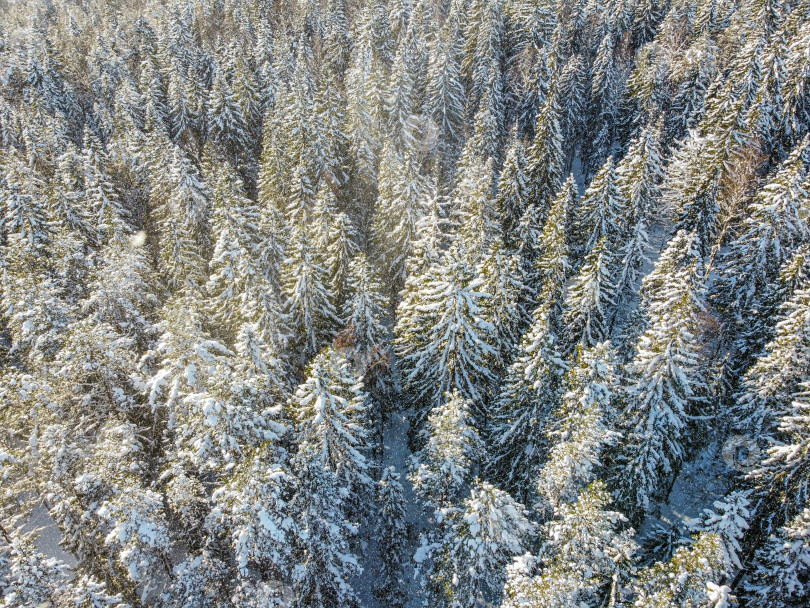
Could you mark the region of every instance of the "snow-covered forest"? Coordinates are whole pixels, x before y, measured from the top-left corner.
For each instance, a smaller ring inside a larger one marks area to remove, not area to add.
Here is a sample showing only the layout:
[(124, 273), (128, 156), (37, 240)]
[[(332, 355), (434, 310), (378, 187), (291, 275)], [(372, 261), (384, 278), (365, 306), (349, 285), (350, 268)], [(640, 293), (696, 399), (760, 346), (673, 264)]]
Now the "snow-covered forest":
[(272, 608), (802, 608), (810, 599), (810, 0), (0, 0), (0, 606), (7, 608)]

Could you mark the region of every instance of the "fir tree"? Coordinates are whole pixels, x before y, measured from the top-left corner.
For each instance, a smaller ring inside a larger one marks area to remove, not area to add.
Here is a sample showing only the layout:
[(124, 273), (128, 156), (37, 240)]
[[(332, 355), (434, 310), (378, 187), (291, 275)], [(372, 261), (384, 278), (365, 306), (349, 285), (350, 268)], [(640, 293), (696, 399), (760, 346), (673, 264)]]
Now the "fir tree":
[(581, 344), (587, 348), (608, 338), (608, 321), (612, 315), (612, 310), (615, 305), (614, 293), (615, 277), (615, 262), (608, 248), (608, 236), (602, 236), (587, 255), (579, 272), (575, 277), (565, 299), (565, 318), (567, 342), (572, 345)]
[(578, 247), (579, 255), (583, 257), (595, 248), (600, 239), (605, 238), (608, 250), (612, 250), (618, 242), (621, 231), (621, 217), (625, 202), (617, 185), (617, 176), (612, 158), (610, 156), (594, 177), (583, 196), (579, 208), (579, 216), (576, 221), (579, 234)]
[(301, 357), (303, 362), (305, 356), (314, 354), (331, 339), (333, 329), (338, 321), (336, 312), (327, 284), (327, 272), (311, 247), (307, 232), (298, 229), (292, 236), (290, 248), (290, 257), (286, 259), (282, 268), (282, 278), (287, 298), (287, 305), (291, 318), (291, 323), (302, 346)]
[(545, 524), (543, 530), (545, 540), (537, 556), (527, 554), (518, 558), (508, 567), (503, 606), (508, 607), (530, 604), (554, 607), (577, 605), (584, 606), (596, 606), (617, 597), (618, 586), (627, 576), (636, 547), (632, 539), (633, 529), (619, 531), (626, 520), (620, 513), (604, 509), (609, 502), (609, 496), (602, 482), (593, 482), (580, 493), (575, 503), (562, 503), (555, 519)]
[(356, 527), (346, 519), (343, 501), (338, 491), (339, 485), (336, 474), (315, 461), (307, 461), (307, 453), (303, 451), (300, 467), (301, 488), (295, 500), (300, 531), (296, 559), (292, 575), (293, 587), (296, 594), (296, 606), (303, 608), (331, 608), (359, 606), (359, 601), (351, 585), (351, 579), (362, 571), (357, 558), (349, 549), (349, 541), (356, 531)]
[(558, 407), (551, 413), (547, 431), (551, 446), (547, 460), (540, 471), (537, 487), (542, 502), (555, 510), (563, 503), (574, 503), (580, 490), (593, 481), (602, 464), (602, 454), (607, 447), (617, 443), (618, 434), (612, 430), (615, 419), (618, 385), (615, 357), (609, 342), (602, 342), (587, 350), (578, 347), (576, 362), (566, 373), (566, 391)]
[(464, 500), (458, 519), (449, 534), (453, 571), (453, 606), (473, 606), (484, 597), (499, 597), (504, 583), (504, 567), (512, 557), (521, 554), (535, 529), (528, 519), (526, 509), (504, 492), (486, 482), (480, 482), (471, 489), (470, 497)]

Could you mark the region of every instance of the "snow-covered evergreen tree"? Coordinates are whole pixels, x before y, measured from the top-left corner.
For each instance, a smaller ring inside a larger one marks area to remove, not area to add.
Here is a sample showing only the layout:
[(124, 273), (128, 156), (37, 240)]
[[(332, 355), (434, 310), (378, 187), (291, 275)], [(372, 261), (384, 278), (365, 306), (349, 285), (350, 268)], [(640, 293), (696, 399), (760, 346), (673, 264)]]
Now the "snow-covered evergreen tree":
[(566, 373), (566, 392), (557, 408), (551, 413), (547, 431), (551, 446), (547, 460), (540, 471), (537, 487), (541, 503), (557, 510), (562, 502), (571, 503), (575, 501), (580, 489), (591, 483), (602, 466), (602, 454), (606, 447), (616, 443), (619, 435), (611, 429), (614, 423), (618, 388), (618, 382), (615, 371), (615, 357), (609, 342), (602, 342), (587, 350), (578, 347), (576, 363)]
[(512, 557), (523, 553), (534, 530), (524, 507), (515, 501), (505, 492), (486, 482), (481, 482), (471, 489), (470, 497), (464, 500), (458, 519), (449, 535), (450, 539), (453, 571), (453, 606), (473, 606), (483, 598), (500, 596), (504, 578), (504, 567)]
[(489, 477), (495, 479), (516, 496), (523, 499), (531, 494), (538, 470), (548, 449), (545, 426), (549, 413), (556, 403), (561, 390), (563, 377), (567, 365), (559, 351), (559, 341), (552, 326), (548, 303), (544, 303), (535, 311), (533, 324), (524, 336), (519, 351), (505, 376), (501, 389), (492, 406), (492, 421), (488, 433), (488, 442), (492, 450), (492, 455), (486, 466)]
[(604, 235), (594, 245), (585, 258), (579, 272), (574, 278), (565, 299), (565, 321), (567, 342), (572, 345), (581, 344), (588, 348), (608, 338), (608, 323), (615, 305), (615, 260), (609, 248), (608, 236)]
[(310, 460), (310, 455), (305, 449), (300, 456), (299, 467), (300, 489), (295, 500), (299, 530), (298, 545), (292, 575), (293, 588), (296, 596), (295, 605), (304, 608), (331, 608), (360, 606), (359, 600), (351, 584), (352, 578), (362, 572), (357, 556), (350, 551), (349, 540), (356, 532), (356, 526), (346, 519), (344, 500), (339, 491), (340, 483), (335, 473), (325, 468), (315, 459)]
[(679, 232), (671, 241), (642, 286), (643, 303), (647, 327), (639, 339), (631, 369), (634, 383), (628, 391), (626, 417), (627, 433), (622, 466), (624, 478), (620, 481), (623, 504), (634, 513), (644, 512), (656, 496), (666, 495), (685, 457), (684, 447), (685, 433), (689, 427), (689, 416), (702, 412), (701, 401), (706, 398), (708, 389), (701, 365), (702, 358), (699, 341), (700, 313), (703, 307), (703, 283), (694, 234)]
[(502, 606), (511, 608), (528, 604), (561, 608), (565, 606), (598, 606), (618, 596), (620, 586), (627, 578), (636, 548), (632, 529), (620, 531), (626, 520), (620, 513), (605, 509), (610, 499), (603, 483), (593, 482), (580, 493), (575, 503), (561, 503), (556, 518), (543, 525), (544, 542), (537, 556), (527, 554), (516, 558), (507, 569), (507, 577)]
[(464, 399), (457, 391), (446, 396), (445, 402), (432, 410), (428, 418), (425, 433), (427, 437), (427, 443), (414, 458), (410, 477), (415, 491), (428, 508), (437, 512), (453, 504), (460, 496), (465, 486), (471, 479), (482, 451), (482, 443), (472, 423), (472, 416), (470, 402)]
[[(484, 319), (483, 307), (491, 295), (479, 290), (482, 282), (476, 275), (466, 256), (462, 245), (455, 244), (439, 267), (430, 270), (430, 279), (422, 285), (414, 303), (404, 301), (398, 312), (399, 319), (395, 329), (397, 348), (406, 385), (413, 395), (429, 409), (440, 402), (446, 392), (458, 390), (463, 397), (472, 401), (477, 415), (482, 421), (486, 419), (485, 399), (493, 376), (486, 361), (496, 353), (489, 343), (495, 327)], [(431, 313), (434, 321), (424, 334), (424, 342), (414, 344), (406, 331), (409, 317), (423, 312)]]
[(367, 459), (368, 445), (367, 419), (369, 406), (367, 398), (347, 359), (330, 348), (315, 357), (309, 368), (306, 381), (298, 387), (290, 402), (290, 407), (296, 423), (299, 449), (306, 454), (309, 460), (335, 474), (335, 480), (351, 492), (352, 503), (361, 504), (364, 496), (369, 493), (371, 481)]

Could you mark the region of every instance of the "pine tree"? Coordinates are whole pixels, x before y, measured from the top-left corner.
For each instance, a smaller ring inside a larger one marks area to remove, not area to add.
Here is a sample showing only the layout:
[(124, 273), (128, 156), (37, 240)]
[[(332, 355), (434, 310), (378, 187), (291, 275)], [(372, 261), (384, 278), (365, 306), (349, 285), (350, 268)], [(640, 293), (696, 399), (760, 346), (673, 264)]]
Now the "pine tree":
[(503, 170), (500, 175), (497, 189), (496, 202), (497, 210), (502, 222), (502, 231), (507, 243), (512, 243), (515, 231), (526, 209), (529, 197), (529, 186), (527, 174), (527, 162), (522, 141), (515, 136), (506, 153)]
[(528, 179), (531, 186), (530, 203), (536, 205), (542, 221), (544, 221), (550, 205), (560, 186), (562, 177), (564, 158), (562, 147), (562, 136), (560, 128), (560, 102), (557, 95), (552, 91), (547, 97), (537, 116), (534, 139), (526, 154), (528, 163), (527, 172)]
[(485, 482), (479, 482), (471, 491), (470, 497), (464, 500), (463, 508), (450, 534), (452, 562), (454, 574), (453, 581), (453, 604), (459, 606), (473, 606), (483, 597), (499, 597), (504, 581), (504, 567), (512, 557), (521, 554), (534, 530), (524, 507), (512, 499), (508, 494)]
[(3, 189), (2, 201), (4, 209), (3, 226), (3, 233), (17, 235), (21, 243), (34, 248), (48, 240), (49, 227), (42, 197), (44, 186), (40, 177), (28, 166), (15, 150), (4, 163), (2, 179)]
[(807, 472), (810, 461), (808, 457), (808, 438), (806, 414), (808, 407), (807, 383), (803, 382), (794, 395), (794, 401), (779, 415), (778, 435), (768, 438), (769, 448), (759, 467), (750, 474), (757, 486), (758, 493), (763, 496), (765, 504), (760, 505), (759, 515), (767, 520), (773, 519), (776, 525), (785, 524), (808, 503)]
[(676, 216), (676, 229), (697, 232), (697, 248), (703, 256), (708, 256), (713, 246), (717, 228), (717, 217), (719, 210), (717, 199), (718, 193), (718, 183), (717, 176), (702, 169), (703, 164), (702, 160), (707, 153), (707, 140), (693, 130), (677, 149), (667, 167), (662, 188), (662, 206)]
[(213, 306), (212, 317), (217, 323), (220, 335), (230, 337), (243, 322), (251, 320), (248, 307), (253, 291), (262, 288), (261, 272), (254, 262), (257, 251), (259, 214), (254, 203), (245, 195), (241, 179), (224, 164), (217, 172), (212, 195), (214, 206), (212, 228), (215, 243), (210, 265), (211, 275), (206, 285), (206, 291), (211, 297)]
[(479, 106), (486, 90), (492, 81), (500, 77), (505, 60), (505, 28), (502, 2), (487, 0), (478, 0), (470, 6), (464, 34), (464, 54), (462, 62), (462, 73), (469, 84), (471, 106), (475, 108)]
[(616, 310), (631, 297), (640, 277), (640, 269), (650, 249), (648, 230), (656, 222), (655, 208), (659, 195), (659, 183), (662, 176), (659, 139), (660, 128), (647, 127), (631, 144), (627, 154), (616, 167), (617, 187), (621, 197), (626, 202), (621, 221), (623, 242), (617, 251), (621, 261), (616, 280)]
[(729, 606), (732, 598), (729, 587), (717, 584), (729, 573), (724, 549), (721, 539), (717, 534), (701, 534), (692, 546), (679, 548), (668, 563), (657, 563), (638, 572), (638, 580), (632, 586), (637, 598), (634, 606), (649, 606), (660, 607), (676, 605), (681, 606)]
[(806, 325), (810, 306), (810, 292), (800, 289), (785, 303), (776, 323), (775, 335), (743, 377), (741, 389), (734, 409), (739, 421), (736, 426), (751, 433), (756, 437), (769, 436), (775, 431), (779, 418), (787, 414), (808, 370), (808, 347)]
[(387, 301), (383, 294), (382, 282), (364, 254), (358, 254), (351, 262), (347, 288), (348, 296), (344, 305), (342, 317), (346, 325), (352, 327), (355, 340), (355, 345), (360, 353), (369, 353), (373, 350), (384, 346), (388, 341), (389, 331), (384, 324)]
[(234, 92), (226, 79), (224, 70), (219, 70), (209, 94), (208, 105), (208, 121), (211, 138), (225, 155), (237, 165), (247, 160), (248, 151), (252, 148), (247, 122)]
[[(457, 218), (453, 218), (458, 225), (459, 236), (463, 241), (465, 248), (473, 261), (477, 261), (484, 252), (489, 242), (498, 231), (500, 224), (493, 194), (493, 162), (491, 158), (486, 159), (474, 152), (469, 158), (465, 156), (470, 149), (465, 147), (465, 153), (461, 158), (459, 180), (453, 192), (451, 204)], [(472, 137), (468, 142), (474, 143)]]
[(428, 511), (437, 512), (454, 504), (470, 481), (482, 452), (483, 445), (472, 423), (471, 403), (461, 396), (458, 390), (445, 396), (444, 402), (433, 409), (428, 417), (425, 430), (426, 444), (412, 459), (412, 471), (409, 476), (416, 494), (424, 503)]
[(529, 289), (523, 282), (518, 255), (507, 253), (500, 238), (495, 238), (489, 246), (485, 256), (478, 266), (477, 271), (481, 281), (481, 290), (491, 296), (485, 304), (483, 317), (491, 324), (494, 329), (492, 344), (496, 351), (499, 367), (505, 367), (510, 362), (512, 353), (519, 341), (522, 330), (529, 325), (531, 318), (524, 305), (527, 299)]
[(550, 299), (550, 310), (552, 314), (552, 322), (557, 327), (561, 320), (563, 299), (565, 287), (571, 268), (569, 261), (569, 247), (567, 239), (567, 230), (570, 226), (570, 217), (576, 201), (575, 187), (573, 176), (569, 176), (553, 203), (541, 233), (537, 241), (537, 256), (534, 262), (531, 274), (536, 274), (538, 287), (536, 293)]
[(743, 583), (745, 599), (765, 608), (785, 608), (802, 605), (808, 599), (807, 576), (808, 562), (810, 558), (810, 546), (807, 539), (810, 526), (810, 511), (806, 508), (771, 535), (755, 554), (752, 572)]
[(750, 502), (747, 497), (748, 492), (735, 490), (720, 500), (712, 502), (717, 512), (706, 508), (697, 520), (690, 521), (689, 528), (699, 533), (701, 532), (718, 535), (723, 542), (729, 563), (735, 568), (742, 568), (739, 556), (742, 549), (740, 543), (746, 531), (749, 527), (748, 521), (752, 515), (749, 509)]
[(12, 535), (4, 529), (4, 541), (9, 544), (0, 555), (0, 573), (4, 582), (4, 603), (11, 608), (19, 608), (44, 604), (86, 606), (93, 608), (123, 608), (127, 605), (120, 594), (113, 595), (106, 589), (106, 585), (90, 576), (81, 576), (70, 580), (67, 573), (69, 568), (64, 562), (39, 552), (30, 539), (23, 536)]
[(806, 224), (800, 216), (801, 206), (808, 196), (804, 184), (810, 160), (810, 142), (805, 141), (795, 149), (784, 163), (771, 182), (764, 186), (756, 200), (749, 205), (741, 234), (720, 257), (720, 265), (724, 276), (716, 288), (716, 297), (722, 301), (736, 320), (741, 321), (747, 310), (755, 306), (759, 296), (775, 278), (779, 270), (793, 250), (810, 239)]
[(86, 131), (85, 136), (83, 155), (83, 162), (86, 203), (97, 221), (97, 229), (106, 243), (111, 239), (122, 240), (132, 231), (129, 221), (129, 215), (110, 180), (108, 172), (109, 159), (101, 144), (95, 136)]
[(267, 440), (277, 440), (287, 430), (278, 421), (279, 405), (272, 400), (273, 393), (278, 391), (277, 386), (272, 391), (262, 384), (263, 378), (250, 373), (250, 369), (240, 363), (237, 357), (229, 357), (211, 371), (200, 390), (191, 392), (183, 397), (177, 420), (175, 435), (176, 459), (207, 474), (219, 475), (245, 460), (253, 449)]
[(213, 495), (214, 507), (206, 521), (208, 532), (214, 535), (225, 535), (232, 550), (240, 580), (249, 580), (253, 572), (269, 573), (275, 576), (289, 576), (293, 550), (293, 539), (297, 530), (295, 520), (290, 514), (290, 502), (293, 479), (289, 471), (277, 461), (280, 454), (267, 442), (258, 448), (241, 464), (232, 473)]
[(466, 97), (460, 72), (459, 57), (460, 53), (458, 32), (452, 26), (452, 22), (447, 21), (443, 32), (439, 36), (431, 47), (428, 74), (427, 99), (426, 104), (432, 118), (438, 129), (438, 147), (443, 159), (445, 175), (449, 171), (452, 159), (457, 152), (457, 148), (462, 138), (462, 129), (464, 125)]

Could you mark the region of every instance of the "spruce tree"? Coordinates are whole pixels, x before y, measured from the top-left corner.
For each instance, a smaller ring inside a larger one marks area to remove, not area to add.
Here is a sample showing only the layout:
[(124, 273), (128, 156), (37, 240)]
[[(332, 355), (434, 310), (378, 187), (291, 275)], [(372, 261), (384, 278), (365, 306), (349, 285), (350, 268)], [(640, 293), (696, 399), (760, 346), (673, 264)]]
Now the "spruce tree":
[(700, 313), (703, 308), (703, 283), (695, 235), (678, 232), (656, 264), (655, 270), (644, 280), (642, 309), (646, 319), (646, 329), (639, 339), (631, 369), (634, 378), (627, 397), (627, 436), (622, 458), (623, 479), (620, 483), (623, 503), (635, 516), (647, 510), (655, 497), (666, 497), (686, 455), (684, 451), (685, 433), (690, 430), (689, 417), (701, 413), (708, 389), (701, 367), (702, 358), (699, 341)]
[(566, 391), (559, 404), (551, 413), (547, 425), (550, 447), (548, 457), (539, 474), (537, 489), (543, 504), (556, 511), (562, 503), (574, 503), (580, 490), (593, 481), (603, 466), (602, 454), (608, 447), (617, 443), (620, 435), (611, 429), (615, 424), (619, 388), (614, 354), (609, 342), (602, 342), (587, 350), (578, 346), (576, 361), (566, 374)]
[(368, 445), (367, 421), (369, 405), (367, 396), (345, 357), (330, 348), (315, 357), (307, 372), (307, 380), (297, 388), (290, 402), (290, 408), (296, 422), (299, 447), (315, 465), (335, 474), (335, 482), (350, 490), (353, 504), (358, 505), (369, 492), (371, 481), (367, 459)]
[(569, 345), (581, 344), (588, 348), (608, 338), (609, 323), (615, 304), (615, 259), (609, 249), (608, 237), (605, 235), (600, 238), (585, 258), (579, 272), (574, 278), (565, 300), (565, 314), (566, 338)]
[[(487, 362), (496, 353), (489, 343), (495, 328), (484, 319), (483, 308), (491, 296), (479, 290), (481, 284), (467, 258), (462, 246), (456, 243), (448, 253), (444, 262), (432, 272), (431, 280), (422, 285), (414, 304), (403, 302), (398, 313), (399, 319), (395, 328), (396, 344), (406, 387), (427, 410), (441, 402), (444, 393), (457, 389), (463, 397), (472, 401), (481, 423), (486, 421), (486, 399), (493, 377)], [(424, 312), (435, 313), (435, 322), (427, 328), (423, 343), (412, 344), (405, 333), (409, 317)]]
[(301, 348), (301, 361), (317, 352), (322, 347), (330, 341), (335, 327), (339, 320), (327, 285), (328, 273), (310, 243), (310, 233), (298, 228), (291, 237), (289, 257), (284, 261), (282, 269), (282, 279), (287, 299), (287, 309), (290, 315), (290, 321)]
[(492, 419), (487, 439), (493, 453), (486, 466), (489, 478), (500, 480), (501, 484), (517, 497), (524, 500), (531, 492), (531, 487), (548, 448), (545, 427), (548, 415), (558, 399), (564, 372), (567, 366), (560, 354), (558, 340), (551, 323), (548, 301), (535, 310), (533, 324), (523, 338), (520, 349), (505, 376), (501, 389), (492, 406)]
[(603, 483), (597, 481), (592, 483), (580, 493), (576, 501), (570, 504), (562, 503), (556, 513), (556, 518), (543, 525), (544, 541), (537, 556), (527, 554), (516, 559), (507, 569), (503, 606), (511, 608), (528, 604), (562, 608), (566, 606), (597, 606), (618, 596), (621, 584), (628, 578), (632, 559), (636, 550), (632, 529), (621, 530), (626, 520), (620, 513), (606, 509), (610, 499)]

